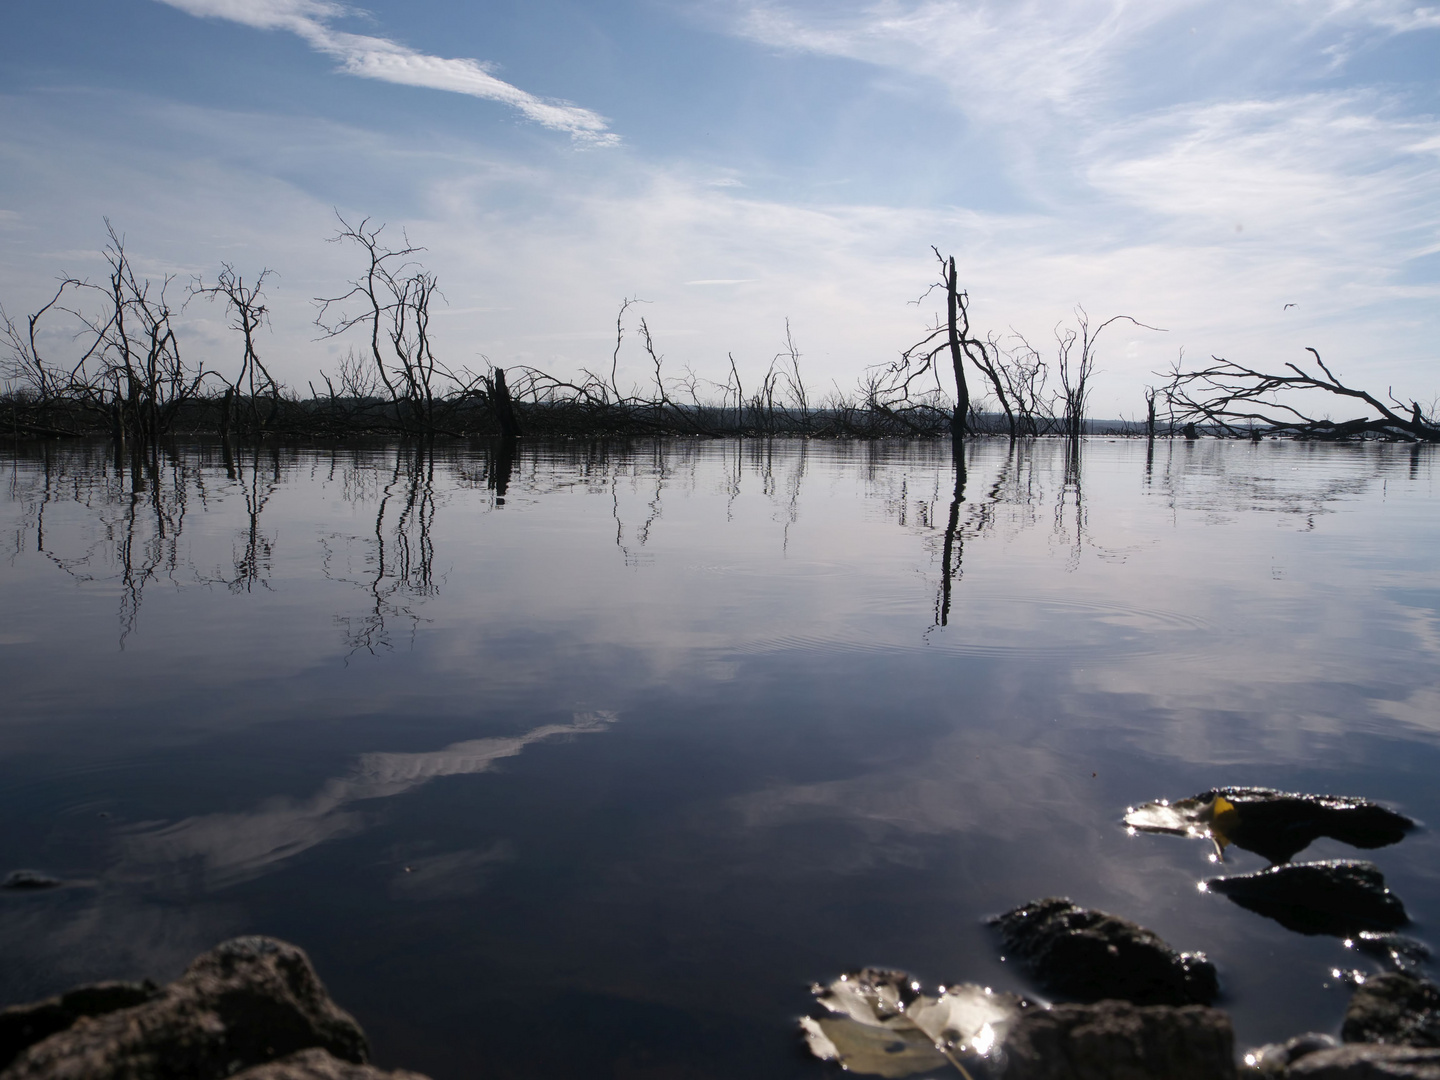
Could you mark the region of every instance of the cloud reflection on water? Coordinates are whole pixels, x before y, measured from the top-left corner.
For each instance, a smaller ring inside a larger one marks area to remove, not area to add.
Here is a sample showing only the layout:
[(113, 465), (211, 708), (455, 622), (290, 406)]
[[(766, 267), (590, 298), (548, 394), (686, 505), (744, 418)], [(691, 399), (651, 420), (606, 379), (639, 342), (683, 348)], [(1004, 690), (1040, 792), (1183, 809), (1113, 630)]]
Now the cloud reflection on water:
[[(122, 841), (124, 855), (116, 875), (131, 878), (178, 873), (205, 889), (222, 888), (268, 872), (284, 861), (326, 842), (359, 832), (366, 826), (366, 816), (353, 804), (400, 795), (439, 777), (471, 775), (489, 771), (497, 761), (521, 754), (530, 744), (561, 736), (603, 732), (619, 718), (611, 711), (576, 713), (572, 723), (543, 725), (517, 736), (484, 738), (455, 743), (438, 751), (419, 753), (372, 753), (363, 755), (350, 775), (330, 780), (312, 797), (299, 803), (276, 798), (249, 812), (198, 816), (156, 828), (137, 828)], [(440, 874), (440, 863), (425, 870), (426, 879)]]

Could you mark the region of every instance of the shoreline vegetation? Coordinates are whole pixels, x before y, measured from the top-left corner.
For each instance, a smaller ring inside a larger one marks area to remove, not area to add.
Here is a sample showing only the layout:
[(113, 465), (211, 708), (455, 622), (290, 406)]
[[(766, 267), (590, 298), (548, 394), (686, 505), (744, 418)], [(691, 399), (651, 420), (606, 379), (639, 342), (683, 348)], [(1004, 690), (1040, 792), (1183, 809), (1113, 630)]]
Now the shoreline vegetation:
[[(150, 445), (168, 436), (211, 434), (227, 439), (391, 437), (540, 438), (806, 436), (840, 438), (1123, 435), (1157, 437), (1357, 439), (1440, 442), (1436, 407), (1343, 384), (1312, 347), (1313, 369), (1288, 362), (1269, 372), (1216, 357), (1199, 368), (1178, 361), (1145, 391), (1143, 418), (1098, 422), (1088, 415), (1100, 336), (1117, 321), (1163, 333), (1125, 314), (1096, 323), (1077, 306), (1073, 325), (1059, 324), (1046, 353), (1016, 332), (981, 336), (971, 327), (969, 295), (959, 285), (955, 259), (933, 249), (941, 273), (917, 303), (941, 291), (947, 314), (894, 361), (871, 366), (853, 389), (818, 390), (802, 376), (800, 353), (787, 322), (784, 344), (757, 383), (744, 384), (732, 353), (724, 382), (668, 369), (634, 297), (620, 303), (609, 364), (566, 378), (530, 366), (453, 368), (435, 355), (430, 330), (432, 306), (440, 295), (437, 278), (418, 261), (423, 249), (405, 240), (394, 248), (368, 219), (352, 224), (339, 216), (333, 242), (356, 252), (360, 270), (339, 293), (314, 299), (319, 337), (353, 342), (336, 370), (323, 372), (302, 391), (278, 381), (261, 357), (256, 338), (269, 321), (264, 289), (271, 269), (247, 279), (227, 262), (212, 281), (152, 281), (137, 271), (122, 235), (106, 220), (105, 281), (66, 277), (40, 309), (17, 320), (0, 308), (0, 432), (22, 438), (111, 437), (117, 444)], [(239, 355), (228, 372), (182, 356), (180, 316), (197, 301), (223, 306)], [(622, 389), (618, 375), (628, 334), (651, 375), (646, 383)], [(1361, 415), (1334, 421), (1324, 406), (1341, 404)]]

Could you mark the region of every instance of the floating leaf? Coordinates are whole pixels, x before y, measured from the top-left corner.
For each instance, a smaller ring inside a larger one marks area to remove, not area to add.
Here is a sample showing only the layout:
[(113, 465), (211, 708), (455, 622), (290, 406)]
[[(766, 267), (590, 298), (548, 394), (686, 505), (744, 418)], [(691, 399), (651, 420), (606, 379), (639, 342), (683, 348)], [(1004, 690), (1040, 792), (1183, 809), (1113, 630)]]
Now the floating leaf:
[(826, 986), (812, 987), (819, 1003), (836, 1016), (801, 1019), (801, 1028), (812, 1054), (823, 1060), (833, 1060), (850, 1071), (885, 1077), (904, 1077), (950, 1065), (968, 1077), (960, 1056), (987, 1057), (1000, 1046), (1017, 1017), (1030, 1003), (1019, 997), (968, 983), (941, 989), (935, 994), (922, 994), (920, 984), (902, 972), (882, 969), (864, 969), (843, 975)]
[(810, 1050), (817, 1058), (833, 1061), (852, 1072), (891, 1078), (901, 1078), (946, 1067), (949, 1060), (923, 1033), (913, 1027), (903, 1030), (861, 1023), (849, 1018), (819, 1018), (803, 1017), (800, 1022)]
[(1266, 788), (1225, 787), (1173, 802), (1163, 799), (1127, 809), (1124, 822), (1137, 830), (1212, 839), (1221, 853), (1228, 844), (1257, 853), (1275, 863), (1284, 863), (1321, 836), (1329, 837), (1362, 848), (1376, 848), (1397, 842), (1415, 825), (1410, 819), (1377, 803), (1358, 797), (1288, 793)]
[(832, 1012), (844, 1014), (863, 1024), (878, 1025), (903, 1014), (906, 1005), (918, 996), (920, 984), (911, 980), (904, 972), (884, 969), (868, 968), (842, 975), (826, 987), (814, 986), (812, 990), (820, 1003)]
[(906, 1009), (909, 1019), (937, 1044), (958, 1052), (971, 1053), (985, 1057), (1001, 1044), (1021, 1012), (1029, 1003), (1015, 995), (1006, 993), (995, 994), (992, 990), (972, 984), (963, 984), (945, 989), (936, 997), (920, 996)]

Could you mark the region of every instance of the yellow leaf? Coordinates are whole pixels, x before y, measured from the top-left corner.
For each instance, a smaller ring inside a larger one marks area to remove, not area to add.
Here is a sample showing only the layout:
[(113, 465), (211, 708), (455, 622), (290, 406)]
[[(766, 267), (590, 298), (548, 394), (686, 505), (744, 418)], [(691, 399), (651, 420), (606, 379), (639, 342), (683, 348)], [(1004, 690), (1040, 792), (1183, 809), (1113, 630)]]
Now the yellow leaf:
[(1210, 829), (1213, 837), (1222, 851), (1230, 842), (1228, 833), (1239, 824), (1240, 816), (1238, 808), (1222, 795), (1216, 794), (1212, 805)]

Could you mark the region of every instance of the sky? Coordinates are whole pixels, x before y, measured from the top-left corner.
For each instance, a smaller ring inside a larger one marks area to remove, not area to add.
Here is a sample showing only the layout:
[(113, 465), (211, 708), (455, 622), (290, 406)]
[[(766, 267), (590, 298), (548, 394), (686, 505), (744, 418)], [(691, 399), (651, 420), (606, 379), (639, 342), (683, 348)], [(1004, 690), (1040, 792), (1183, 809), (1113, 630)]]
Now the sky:
[[(1095, 323), (1121, 313), (1157, 329), (1112, 324), (1100, 341), (1092, 414), (1137, 417), (1156, 372), (1216, 355), (1263, 368), (1307, 360), (1309, 345), (1348, 381), (1428, 402), (1440, 384), (1440, 7), (1393, 0), (827, 0), (377, 0), (52, 0), (9, 6), (0, 47), (0, 302), (13, 318), (39, 308), (62, 275), (99, 277), (107, 217), (139, 269), (183, 298), (227, 263), (248, 280), (266, 268), (270, 323), (258, 345), (273, 373), (300, 392), (359, 342), (321, 338), (314, 299), (343, 292), (360, 263), (334, 236), (338, 219), (384, 223), (388, 241), (418, 245), (445, 298), (434, 319), (438, 355), (452, 368), (531, 365), (561, 376), (609, 369), (621, 301), (634, 297), (620, 354), (621, 384), (651, 377), (635, 331), (643, 316), (668, 373), (724, 381), (731, 359), (751, 386), (792, 335), (812, 391), (851, 391), (870, 366), (891, 363), (936, 317), (934, 252), (953, 255), (980, 334), (1023, 335), (1043, 350), (1080, 306)], [(221, 309), (196, 297), (184, 308), (182, 345), (189, 359), (238, 370), (240, 349)], [(57, 327), (46, 344), (58, 358), (74, 345)]]

